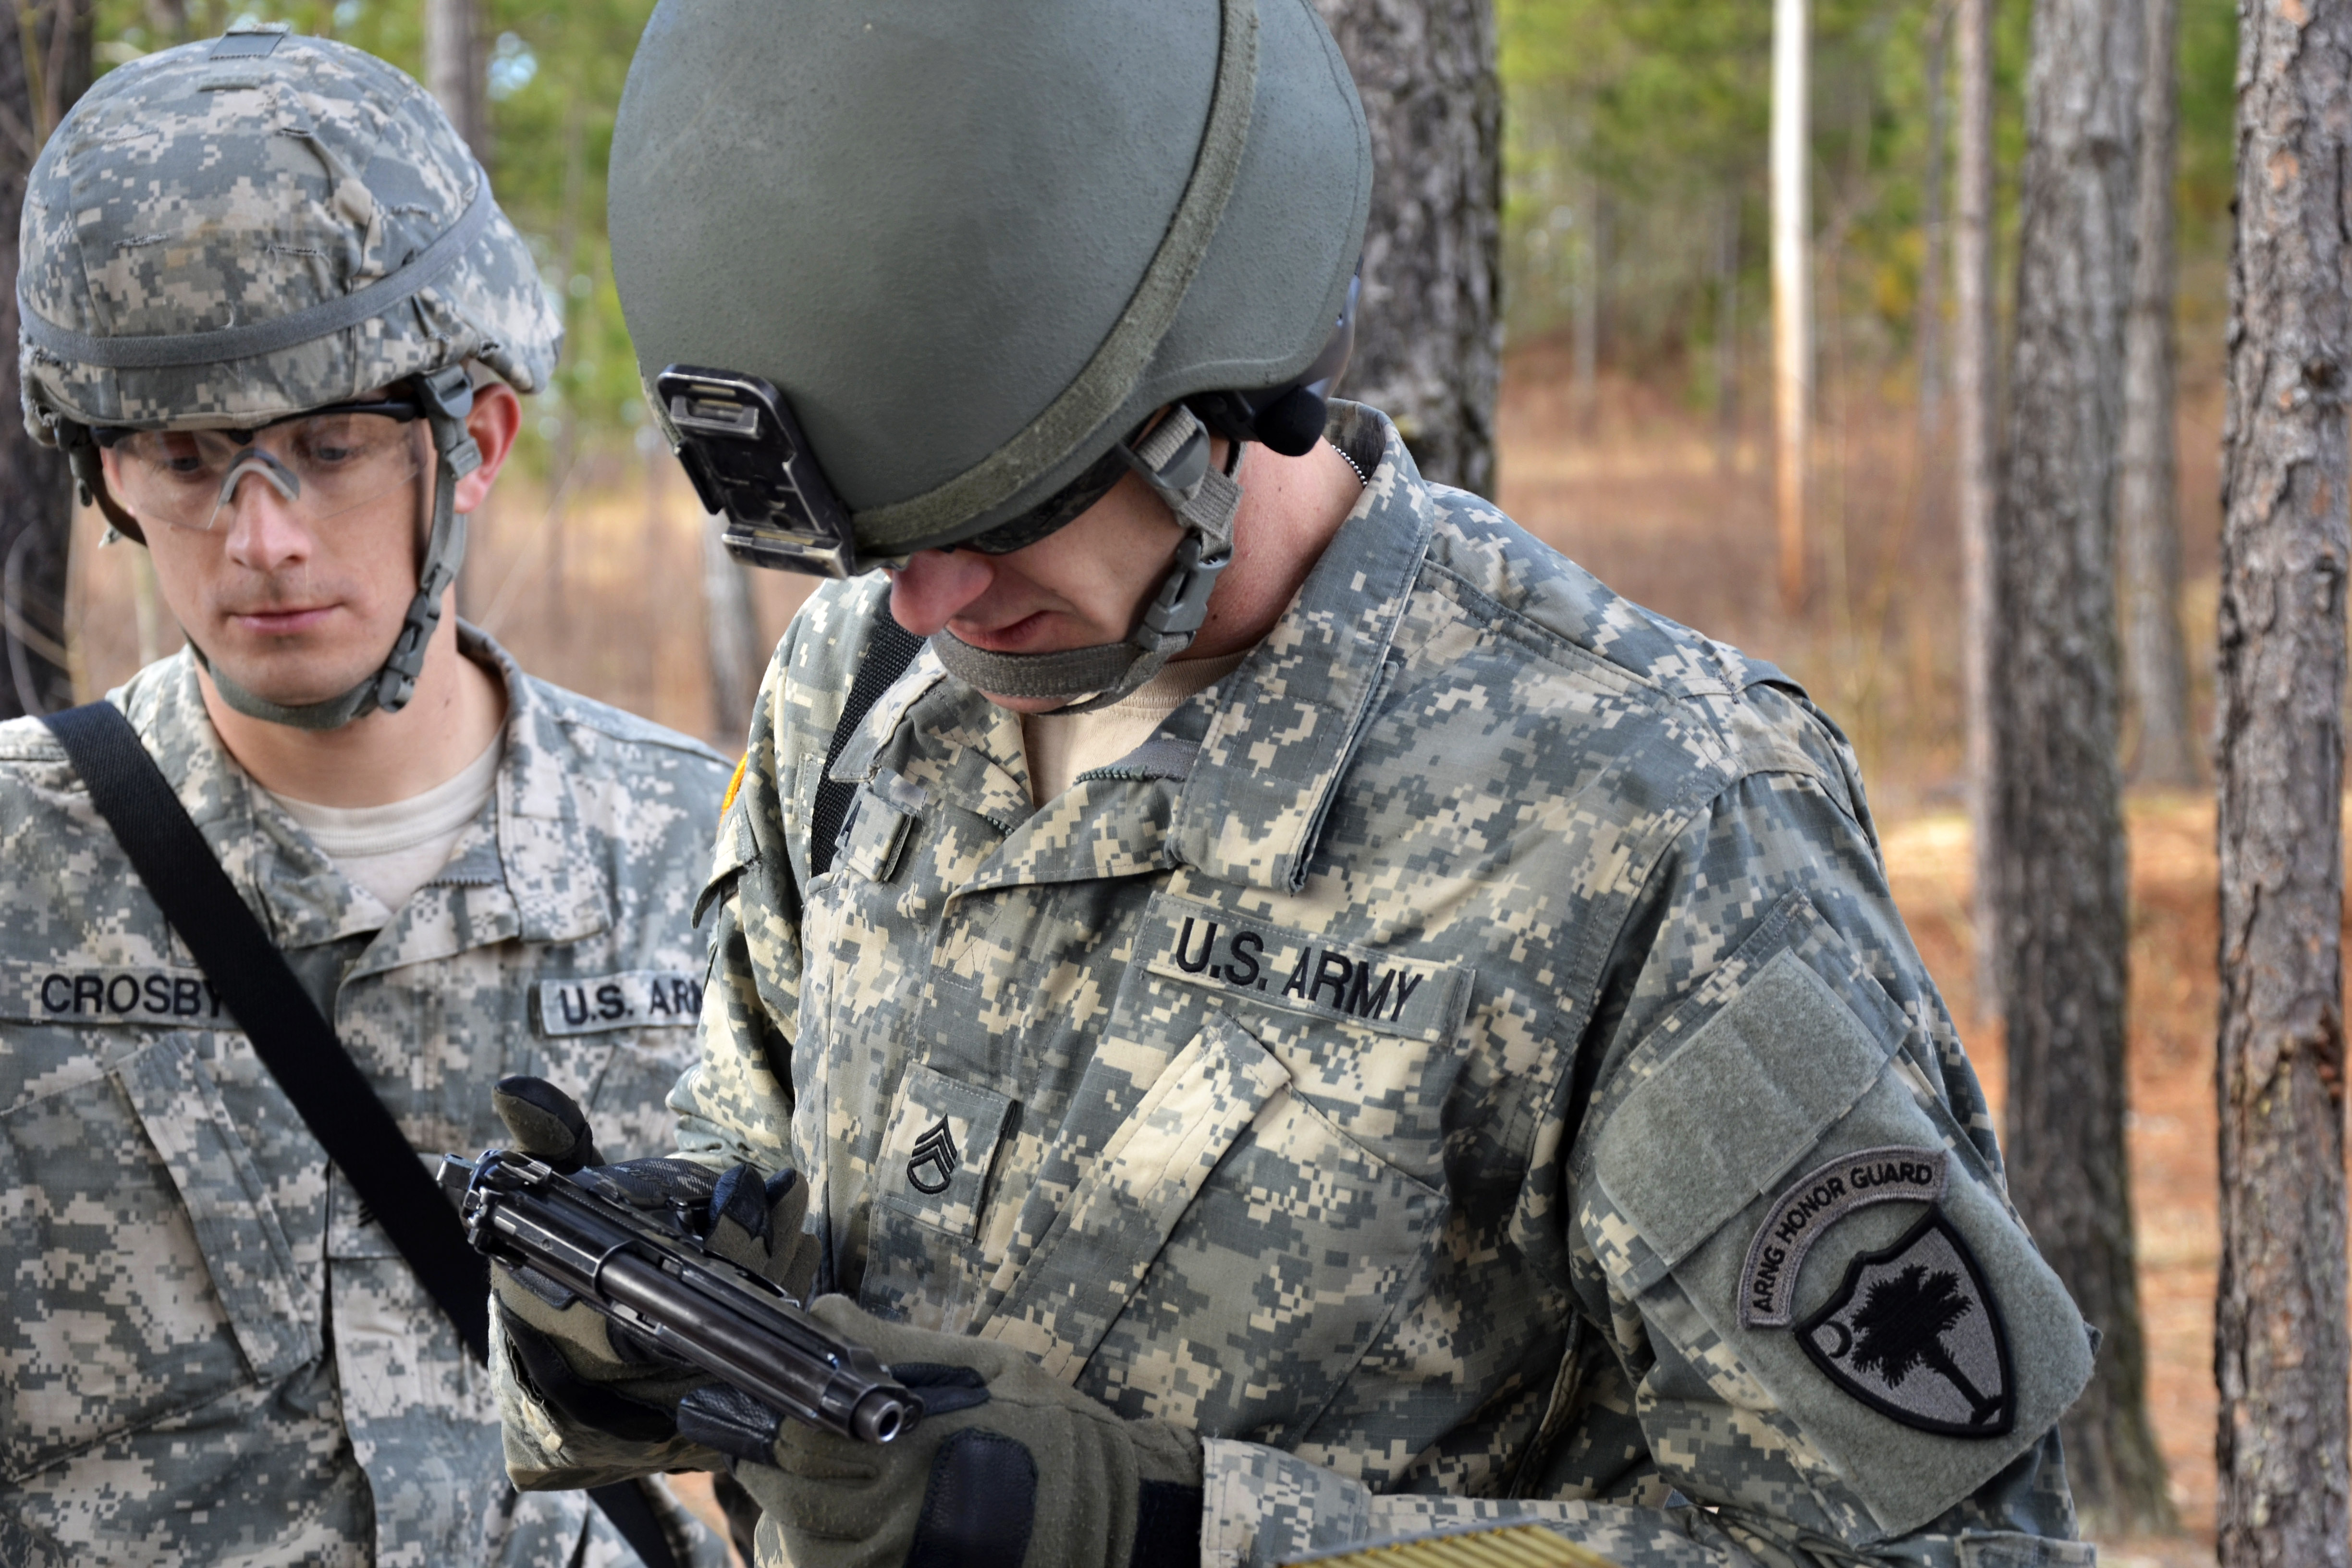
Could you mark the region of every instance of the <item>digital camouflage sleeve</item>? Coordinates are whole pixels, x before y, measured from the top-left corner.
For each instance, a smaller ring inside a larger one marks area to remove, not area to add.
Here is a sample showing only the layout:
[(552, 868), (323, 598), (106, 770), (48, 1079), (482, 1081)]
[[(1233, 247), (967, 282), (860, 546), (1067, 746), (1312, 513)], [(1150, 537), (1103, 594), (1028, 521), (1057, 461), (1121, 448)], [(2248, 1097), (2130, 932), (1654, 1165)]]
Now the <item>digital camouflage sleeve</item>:
[[(1779, 672), (1625, 603), (1475, 498), (1424, 485), (1384, 418), (1340, 405), (1330, 432), (1372, 476), (1365, 496), (1266, 642), (1130, 755), (1032, 810), (1018, 721), (946, 678), (928, 652), (877, 706), (834, 768), (861, 787), (829, 874), (809, 879), (805, 826), (838, 707), (887, 585), (857, 581), (819, 591), (772, 668), (706, 900), (718, 912), (702, 1059), (672, 1096), (690, 1152), (805, 1172), (831, 1289), (919, 1324), (1003, 1339), (1123, 1413), (1190, 1426), (1206, 1438), (1205, 1559), (1238, 1565), (1478, 1520), (1535, 1519), (1638, 1568), (1688, 1564), (2082, 1563), (2052, 1426), (2088, 1375), (2086, 1328), (2009, 1208), (1983, 1097), (1892, 901), (1851, 751)], [(509, 1433), (515, 1472), (629, 1470), (656, 1458), (530, 1414)]]

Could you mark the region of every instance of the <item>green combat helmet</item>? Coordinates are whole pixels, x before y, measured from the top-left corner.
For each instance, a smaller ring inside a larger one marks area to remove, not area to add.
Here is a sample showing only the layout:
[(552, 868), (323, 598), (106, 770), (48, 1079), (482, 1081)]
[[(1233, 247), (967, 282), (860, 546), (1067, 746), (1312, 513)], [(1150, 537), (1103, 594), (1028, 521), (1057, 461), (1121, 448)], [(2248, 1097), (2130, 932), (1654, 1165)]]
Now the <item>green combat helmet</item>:
[[(209, 429), (240, 432), (393, 389), (373, 410), (427, 421), (437, 455), (434, 508), (415, 598), (382, 669), (341, 697), (289, 709), (266, 700), (214, 670), (221, 696), (238, 710), (276, 722), (320, 730), (408, 701), (465, 546), (465, 519), (453, 511), (455, 483), (481, 461), (464, 423), (474, 401), (467, 360), (485, 364), (523, 393), (540, 389), (551, 373), (562, 333), (528, 250), (492, 199), (488, 179), (432, 98), (405, 74), (358, 49), (275, 27), (249, 27), (134, 60), (106, 75), (80, 100), (43, 148), (27, 183), (19, 247), (20, 374), (26, 424), (37, 438), (65, 447), (84, 493), (121, 533), (144, 541), (137, 521), (107, 487), (97, 450), (132, 431)], [(261, 475), (290, 498), (297, 479), (271, 464)]]
[[(1307, 0), (930, 0), (914, 6), (850, 6), (822, 0), (661, 0), (634, 58), (615, 129), (608, 207), (616, 282), (656, 416), (738, 554), (759, 563), (843, 576), (935, 547), (1016, 550), (1066, 524), (1135, 468), (1186, 529), (1175, 565), (1123, 644), (1020, 657), (978, 650), (944, 630), (931, 640), (950, 672), (998, 695), (1117, 700), (1190, 644), (1229, 547), (1245, 441), (1301, 454), (1321, 435), (1325, 395), (1346, 359), (1371, 164), (1364, 118), (1343, 60)], [(1223, 472), (1210, 463), (1211, 432), (1234, 441)]]

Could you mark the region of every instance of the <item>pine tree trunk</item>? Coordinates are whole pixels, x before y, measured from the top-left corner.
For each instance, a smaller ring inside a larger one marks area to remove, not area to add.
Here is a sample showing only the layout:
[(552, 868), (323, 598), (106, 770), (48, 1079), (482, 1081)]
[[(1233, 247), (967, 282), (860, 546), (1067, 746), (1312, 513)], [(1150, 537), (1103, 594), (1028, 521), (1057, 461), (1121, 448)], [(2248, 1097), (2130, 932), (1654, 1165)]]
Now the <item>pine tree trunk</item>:
[(2113, 528), (2125, 323), (2132, 280), (2132, 217), (2143, 50), (2138, 0), (2036, 0), (2028, 90), (2018, 283), (2006, 454), (1993, 521), (1996, 768), (1990, 794), (1995, 958), (2009, 1048), (2010, 1191), (2041, 1246), (2104, 1341), (2091, 1384), (2063, 1421), (2069, 1475), (2085, 1523), (2098, 1531), (2136, 1531), (2166, 1519), (2164, 1474), (2147, 1415), (2124, 1121), (2127, 859), (2121, 812)]
[(1975, 857), (1972, 918), (1977, 935), (1975, 990), (1979, 1013), (1989, 1017), (1999, 1008), (1993, 903), (1994, 874), (1990, 805), (1996, 744), (1991, 718), (1992, 514), (1994, 506), (1995, 334), (1992, 260), (1993, 189), (1993, 90), (1992, 0), (1955, 0), (1955, 48), (1958, 106), (1953, 253), (1955, 318), (1952, 389), (1955, 405), (1955, 495), (1962, 563), (1964, 763)]
[[(1915, 347), (1918, 381), (1919, 459), (1923, 473), (1941, 443), (1944, 384), (1942, 261), (1945, 240), (1945, 163), (1947, 123), (1946, 75), (1953, 8), (1939, 2), (1927, 17), (1923, 89), (1929, 119), (1922, 174), (1921, 264), (1915, 315)], [(1920, 486), (1924, 504), (1929, 487)]]
[(1730, 184), (1720, 197), (1717, 220), (1716, 320), (1714, 350), (1716, 393), (1716, 466), (1718, 476), (1729, 477), (1736, 468), (1739, 433), (1738, 357), (1740, 247), (1743, 200), (1738, 184)]
[(2223, 1568), (2325, 1568), (2347, 1563), (2347, 1373), (2343, 1079), (2341, 806), (2347, 573), (2352, 566), (2346, 399), (2352, 373), (2352, 277), (2344, 229), (2352, 120), (2352, 5), (2344, 0), (2241, 0), (2238, 16), (2237, 210), (2229, 345), (2219, 638), (2220, 1012), (2218, 1061), (2221, 1252), (2214, 1356), (2220, 1390), (2218, 1545)]
[(1587, 171), (1584, 180), (1582, 267), (1577, 288), (1573, 338), (1575, 424), (1579, 436), (1589, 440), (1597, 433), (1599, 405), (1598, 375), (1609, 243), (1607, 191), (1597, 176)]
[(148, 20), (162, 47), (170, 47), (188, 41), (190, 26), (186, 0), (148, 0), (145, 8)]
[(2135, 277), (2126, 334), (2124, 420), (2117, 501), (2126, 684), (2139, 729), (2132, 775), (2137, 784), (2192, 788), (2200, 779), (2196, 751), (2189, 729), (2187, 658), (2179, 611), (2180, 563), (2175, 447), (2174, 199), (2178, 96), (2176, 68), (2179, 0), (2143, 0), (2147, 23), (2147, 69), (2142, 88)]
[(487, 95), (487, 45), (479, 0), (424, 0), (425, 85), (439, 102), (457, 132), (486, 167), (489, 161)]
[(1354, 357), (1340, 393), (1382, 409), (1395, 420), (1423, 473), (1435, 481), (1490, 495), (1495, 486), (1495, 412), (1500, 373), (1500, 96), (1492, 0), (1317, 0), (1355, 78), (1370, 124), (1374, 169)]
[[(74, 696), (67, 650), (68, 558), (72, 514), (69, 471), (61, 452), (34, 441), (22, 426), (16, 353), (16, 291), (10, 286), (0, 302), (0, 340), (13, 346), (0, 364), (0, 718), (53, 711), (71, 705)], [(89, 83), (91, 65), (91, 0), (50, 0), (29, 7), (28, 26), (0, 27), (0, 276), (16, 277), (19, 220), (28, 176), (41, 142)]]
[[(479, 0), (423, 0), (424, 81), (463, 141), (486, 168), (489, 161), (487, 97), (487, 57)], [(458, 614), (468, 622), (478, 621), (487, 609), (479, 573), (461, 570), (457, 585)], [(474, 556), (481, 560), (494, 513), (485, 513), (474, 519)]]
[(716, 734), (739, 750), (747, 735), (766, 660), (746, 568), (728, 553), (720, 541), (725, 519), (714, 513), (705, 518), (701, 526), (706, 642)]

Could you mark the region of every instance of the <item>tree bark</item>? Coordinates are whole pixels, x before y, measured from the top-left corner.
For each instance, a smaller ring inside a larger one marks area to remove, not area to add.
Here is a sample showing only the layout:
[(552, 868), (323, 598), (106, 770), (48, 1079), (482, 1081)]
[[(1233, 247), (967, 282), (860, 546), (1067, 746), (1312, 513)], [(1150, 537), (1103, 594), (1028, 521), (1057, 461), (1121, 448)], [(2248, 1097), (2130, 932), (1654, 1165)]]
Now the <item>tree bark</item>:
[(155, 35), (158, 47), (167, 47), (189, 41), (190, 21), (186, 0), (147, 0), (144, 8), (148, 24)]
[(2140, 1531), (2168, 1519), (2163, 1470), (2147, 1415), (2124, 1121), (2127, 859), (2121, 809), (2113, 533), (2125, 321), (2133, 278), (2132, 226), (2143, 49), (2139, 0), (2035, 0), (2021, 182), (2020, 255), (2006, 453), (1994, 516), (1996, 767), (1990, 798), (1996, 962), (2009, 1051), (2010, 1192), (2044, 1251), (2104, 1341), (2090, 1385), (2063, 1420), (2069, 1474), (2085, 1524), (2101, 1532)]
[(479, 0), (425, 0), (423, 18), (426, 87), (441, 105), (453, 126), (487, 168), (489, 160), (487, 96), (487, 45)]
[(1740, 246), (1743, 200), (1738, 184), (1730, 183), (1720, 198), (1717, 221), (1716, 321), (1714, 352), (1716, 392), (1716, 466), (1718, 476), (1730, 477), (1736, 467), (1739, 432), (1738, 354)]
[(1771, 277), (1774, 338), (1775, 486), (1779, 587), (1783, 608), (1791, 615), (1801, 613), (1807, 598), (1807, 523), (1812, 380), (1809, 106), (1809, 0), (1775, 0), (1770, 112)]
[(1589, 440), (1597, 433), (1599, 406), (1598, 374), (1609, 243), (1608, 207), (1605, 189), (1599, 178), (1588, 170), (1584, 176), (1582, 265), (1577, 289), (1573, 339), (1575, 421), (1579, 436)]
[(2118, 506), (2126, 685), (2137, 721), (2137, 742), (2132, 773), (2140, 784), (2186, 788), (2199, 783), (2198, 753), (2189, 731), (2188, 664), (2179, 610), (2181, 565), (2175, 447), (2175, 171), (2178, 134), (2176, 62), (2179, 0), (2144, 0), (2147, 26), (2147, 65), (2140, 107), (2141, 141), (2136, 216), (2136, 263), (2126, 342)]
[[(1915, 315), (1915, 348), (1918, 377), (1917, 409), (1920, 464), (1924, 479), (1927, 466), (1941, 443), (1944, 386), (1942, 263), (1946, 237), (1945, 206), (1947, 111), (1946, 79), (1953, 7), (1948, 3), (1936, 4), (1926, 21), (1927, 35), (1924, 55), (1924, 89), (1928, 121), (1922, 177), (1921, 262)], [(1920, 486), (1924, 507), (1930, 487)]]
[(1953, 249), (1955, 311), (1953, 380), (1957, 512), (1962, 561), (1962, 656), (1966, 784), (1974, 849), (1973, 907), (1978, 1012), (1989, 1017), (1999, 1008), (1993, 890), (1996, 882), (1990, 807), (1996, 743), (1991, 719), (1992, 515), (1994, 503), (1995, 335), (1992, 261), (1993, 188), (1993, 61), (1990, 0), (1955, 0), (1956, 69), (1958, 81), (1955, 229)]
[(2218, 1057), (2221, 1250), (2214, 1349), (2219, 1393), (2217, 1547), (2224, 1568), (2325, 1568), (2347, 1563), (2347, 1374), (2343, 1079), (2341, 803), (2347, 517), (2347, 376), (2352, 376), (2352, 282), (2345, 227), (2352, 115), (2352, 5), (2344, 0), (2241, 0), (2238, 14), (2236, 230), (2230, 321), (2219, 640), (2220, 1006)]
[(1495, 487), (1495, 412), (1500, 373), (1500, 95), (1492, 0), (1317, 0), (1355, 78), (1369, 121), (1374, 168), (1354, 356), (1341, 391), (1391, 415), (1426, 478), (1490, 496)]
[[(16, 357), (11, 351), (0, 364), (0, 718), (49, 712), (72, 705), (74, 695), (67, 649), (68, 561), (72, 513), (70, 477), (62, 453), (34, 441), (22, 426)], [(19, 221), (29, 174), (41, 143), (91, 79), (91, 0), (47, 0), (22, 12), (18, 26), (0, 27), (0, 276), (16, 277)], [(14, 345), (17, 326), (16, 293), (12, 286), (0, 301), (0, 341)]]
[[(563, 128), (563, 173), (554, 242), (561, 291), (558, 304), (565, 342), (576, 342), (582, 296), (572, 288), (581, 269), (587, 194), (585, 90), (576, 81), (569, 85)], [(575, 624), (565, 610), (569, 601), (568, 567), (568, 518), (561, 517), (550, 537), (549, 554), (543, 582), (549, 624), (558, 629), (558, 646), (569, 652)], [(575, 473), (589, 460), (583, 450), (577, 396), (564, 395), (558, 403), (557, 424), (550, 457), (550, 470), (559, 487), (569, 487)], [(569, 394), (567, 367), (559, 363), (554, 384)]]
[[(424, 83), (440, 105), (454, 129), (486, 169), (490, 163), (488, 107), (487, 47), (480, 0), (423, 0)], [(457, 609), (462, 619), (478, 622), (485, 610), (479, 574), (460, 570), (457, 584)], [(475, 519), (477, 554), (487, 541), (488, 512)]]
[(703, 521), (703, 584), (713, 717), (718, 734), (740, 747), (748, 731), (766, 662), (746, 568), (727, 552), (721, 542), (725, 518), (712, 513)]

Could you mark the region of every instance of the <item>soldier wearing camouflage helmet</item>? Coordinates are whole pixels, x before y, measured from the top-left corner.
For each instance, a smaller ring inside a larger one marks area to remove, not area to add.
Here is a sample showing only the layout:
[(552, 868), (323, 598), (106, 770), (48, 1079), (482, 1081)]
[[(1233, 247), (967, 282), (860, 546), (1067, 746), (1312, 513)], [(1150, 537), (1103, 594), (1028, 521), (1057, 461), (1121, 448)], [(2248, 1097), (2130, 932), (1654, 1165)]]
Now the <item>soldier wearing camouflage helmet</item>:
[[(487, 1097), (501, 1075), (542, 1075), (593, 1101), (616, 1140), (666, 1135), (660, 1098), (685, 1061), (704, 973), (688, 907), (727, 772), (707, 747), (525, 676), (499, 647), (447, 613), (465, 531), (514, 442), (522, 393), (545, 385), (560, 337), (531, 260), (463, 143), (416, 83), (360, 50), (253, 28), (134, 60), (100, 79), (54, 132), (29, 178), (18, 282), (25, 411), (121, 534), (142, 542), (190, 647), (110, 693), (235, 885), (420, 1154), (497, 1141)], [(519, 1496), (503, 1480), (490, 1384), (320, 1144), (136, 875), (49, 730), (20, 720), (0, 732), (0, 1562), (567, 1565), (625, 1560), (615, 1530), (576, 1495)], [(682, 1554), (718, 1546), (671, 1517)]]
[[(1345, 67), (1306, 0), (838, 7), (797, 0), (664, 0), (634, 62), (615, 137), (610, 209), (617, 281), (656, 410), (742, 553), (830, 574), (777, 650), (703, 900), (715, 910), (714, 996), (699, 1062), (673, 1094), (687, 1158), (806, 1180), (734, 1182), (711, 1244), (783, 1283), (814, 1276), (816, 1314), (925, 1393), (923, 1420), (880, 1449), (812, 1431), (744, 1394), (635, 1363), (593, 1316), (499, 1277), (509, 1470), (522, 1485), (577, 1485), (674, 1464), (726, 1465), (762, 1504), (761, 1562), (799, 1567), (1271, 1565), (1374, 1540), (1513, 1526), (1570, 1538), (1628, 1567), (2081, 1561), (2054, 1428), (2091, 1365), (2084, 1323), (2007, 1204), (1990, 1116), (1948, 1015), (1894, 907), (1852, 749), (1780, 671), (1625, 602), (1475, 497), (1427, 483), (1386, 417), (1327, 395), (1345, 342), (1370, 154)], [(1467, 1538), (1414, 1561), (1555, 1561)]]

